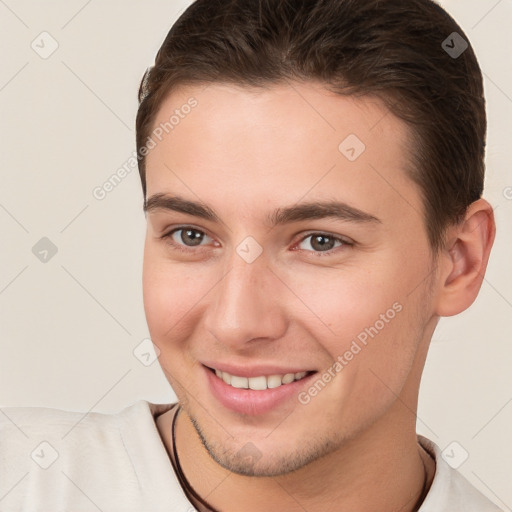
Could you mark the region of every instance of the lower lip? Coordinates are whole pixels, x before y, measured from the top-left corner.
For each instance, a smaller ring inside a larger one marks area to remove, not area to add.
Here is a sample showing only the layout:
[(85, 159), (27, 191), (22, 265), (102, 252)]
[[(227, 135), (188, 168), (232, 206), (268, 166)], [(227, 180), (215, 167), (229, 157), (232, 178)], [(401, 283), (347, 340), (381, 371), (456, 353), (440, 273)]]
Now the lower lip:
[(316, 372), (306, 376), (302, 379), (270, 389), (262, 390), (240, 389), (231, 386), (227, 384), (212, 371), (208, 368), (204, 367), (209, 383), (211, 392), (218, 401), (225, 407), (235, 412), (246, 415), (254, 416), (263, 414), (276, 408), (292, 398), (297, 396), (300, 391), (310, 380), (314, 376)]

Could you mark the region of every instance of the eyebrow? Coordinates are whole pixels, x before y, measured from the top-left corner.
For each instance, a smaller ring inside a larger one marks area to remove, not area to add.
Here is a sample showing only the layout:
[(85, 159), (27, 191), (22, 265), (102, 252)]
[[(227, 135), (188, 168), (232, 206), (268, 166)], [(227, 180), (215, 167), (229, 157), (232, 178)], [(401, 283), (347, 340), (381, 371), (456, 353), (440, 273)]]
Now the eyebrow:
[[(328, 201), (300, 203), (282, 208), (277, 208), (267, 216), (267, 223), (272, 227), (300, 221), (329, 218), (356, 223), (381, 223), (380, 219), (368, 213), (342, 202), (332, 200)], [(144, 204), (143, 208), (145, 213), (161, 210), (168, 210), (190, 215), (213, 222), (222, 223), (221, 219), (211, 208), (199, 202), (190, 201), (178, 196), (171, 196), (166, 194), (158, 193), (150, 197)]]

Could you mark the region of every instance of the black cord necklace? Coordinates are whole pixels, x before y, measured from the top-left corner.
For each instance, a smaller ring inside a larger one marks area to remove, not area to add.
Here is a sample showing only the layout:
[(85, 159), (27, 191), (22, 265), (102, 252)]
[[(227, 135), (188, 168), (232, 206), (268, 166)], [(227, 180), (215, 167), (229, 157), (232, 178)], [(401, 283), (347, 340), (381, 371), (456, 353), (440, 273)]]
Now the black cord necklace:
[[(190, 501), (194, 501), (194, 499), (204, 507), (207, 512), (219, 512), (210, 505), (195, 491), (186, 478), (182, 469), (178, 456), (176, 442), (176, 435), (175, 430), (176, 420), (181, 410), (181, 406), (178, 404), (176, 413), (173, 418), (171, 430), (172, 436), (172, 445), (176, 472), (181, 485), (185, 493)], [(425, 462), (421, 457), (424, 470), (424, 479), (422, 489), (419, 497), (412, 510), (414, 512), (418, 512), (427, 494), (428, 472)]]
[[(420, 508), (428, 493), (427, 485), (428, 483), (428, 471), (424, 460), (423, 457), (421, 458), (422, 462), (424, 471), (424, 480), (421, 492), (419, 497), (413, 508), (413, 512), (417, 512), (421, 509)], [(421, 446), (420, 444), (420, 448), (423, 449)]]
[(201, 504), (207, 512), (218, 512), (199, 495), (190, 484), (186, 478), (183, 471), (179, 460), (177, 451), (175, 427), (177, 418), (181, 410), (181, 406), (178, 404), (176, 413), (173, 418), (171, 430), (172, 436), (172, 445), (175, 464), (175, 470), (181, 485), (188, 499), (193, 502), (195, 500)]

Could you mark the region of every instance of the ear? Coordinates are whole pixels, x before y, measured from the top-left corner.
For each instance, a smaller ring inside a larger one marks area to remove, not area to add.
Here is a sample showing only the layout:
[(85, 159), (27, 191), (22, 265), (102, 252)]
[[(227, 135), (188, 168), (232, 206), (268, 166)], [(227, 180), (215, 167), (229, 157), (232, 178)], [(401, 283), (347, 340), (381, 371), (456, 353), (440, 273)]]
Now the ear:
[(482, 284), (490, 253), (495, 237), (495, 223), (493, 209), (485, 199), (479, 199), (470, 205), (462, 222), (447, 229), (445, 247), (439, 256), (439, 275), (436, 313), (440, 316), (450, 316), (455, 315), (467, 309), (475, 300)]

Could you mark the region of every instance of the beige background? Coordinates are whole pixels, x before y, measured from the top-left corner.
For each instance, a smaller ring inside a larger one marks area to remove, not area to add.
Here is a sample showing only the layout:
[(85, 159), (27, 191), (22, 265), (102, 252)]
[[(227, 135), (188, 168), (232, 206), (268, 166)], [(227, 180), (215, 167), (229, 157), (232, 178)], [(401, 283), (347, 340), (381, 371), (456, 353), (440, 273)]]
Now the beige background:
[[(158, 403), (175, 399), (157, 363), (145, 366), (138, 357), (146, 345), (136, 348), (148, 335), (143, 309), (141, 289), (142, 251), (145, 225), (139, 177), (135, 169), (101, 201), (92, 192), (125, 164), (134, 151), (134, 121), (137, 107), (136, 94), (142, 73), (151, 63), (167, 31), (189, 1), (77, 0), (68, 1), (0, 0), (0, 106), (1, 110), (0, 155), (0, 406), (45, 406), (81, 411), (114, 412), (141, 398)], [(477, 487), (505, 510), (512, 507), (510, 480), (512, 475), (512, 388), (511, 383), (512, 341), (512, 253), (512, 178), (511, 173), (512, 69), (509, 51), (512, 46), (512, 0), (444, 0), (443, 4), (462, 26), (476, 50), (484, 75), (489, 118), (486, 197), (495, 208), (499, 234), (478, 302), (459, 317), (443, 319), (434, 337), (424, 376), (418, 415), (418, 430), (443, 448), (455, 441), (470, 454), (459, 470)], [(42, 237), (48, 237), (59, 251), (44, 263), (31, 250)], [(59, 47), (49, 56), (45, 55), (56, 43)]]

